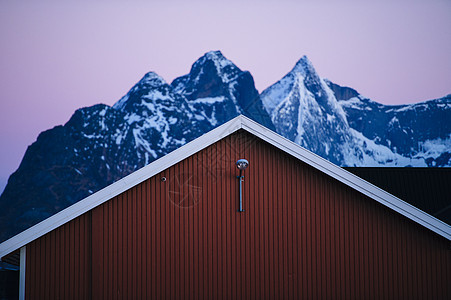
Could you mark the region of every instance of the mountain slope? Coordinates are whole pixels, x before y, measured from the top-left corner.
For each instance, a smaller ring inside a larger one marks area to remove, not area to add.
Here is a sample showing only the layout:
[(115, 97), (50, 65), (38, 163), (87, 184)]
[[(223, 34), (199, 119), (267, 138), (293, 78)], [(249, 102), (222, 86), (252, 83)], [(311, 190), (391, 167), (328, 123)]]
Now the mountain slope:
[(349, 126), (376, 143), (388, 147), (391, 151), (410, 158), (423, 159), (427, 166), (451, 166), (451, 121), (451, 95), (441, 98), (414, 104), (392, 106), (378, 103), (364, 97), (354, 90), (326, 81), (333, 91), (347, 115)]
[[(9, 228), (0, 232), (2, 241), (13, 233), (24, 229), (87, 196), (101, 187), (105, 186), (133, 171), (137, 160), (132, 143), (125, 143), (119, 152), (120, 145), (116, 145), (116, 130), (127, 132), (127, 124), (122, 124), (123, 114), (105, 105), (96, 105), (92, 107), (77, 110), (68, 122), (63, 126), (58, 126), (40, 134), (36, 142), (29, 146), (17, 171), (12, 174), (4, 191), (0, 197), (0, 203), (2, 207), (0, 214), (0, 228)], [(131, 137), (127, 136), (123, 139), (129, 141)]]

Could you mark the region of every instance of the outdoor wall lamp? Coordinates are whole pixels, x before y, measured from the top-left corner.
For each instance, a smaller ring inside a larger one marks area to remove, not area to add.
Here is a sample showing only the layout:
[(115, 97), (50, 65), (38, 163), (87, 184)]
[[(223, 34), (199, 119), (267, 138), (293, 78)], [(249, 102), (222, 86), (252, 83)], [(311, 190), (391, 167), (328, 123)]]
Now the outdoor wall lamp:
[(238, 212), (242, 212), (244, 211), (242, 201), (242, 182), (244, 181), (244, 177), (243, 173), (245, 169), (249, 166), (249, 162), (245, 159), (239, 159), (236, 163), (237, 168), (240, 170), (239, 176), (237, 176), (237, 177), (239, 181), (239, 208)]

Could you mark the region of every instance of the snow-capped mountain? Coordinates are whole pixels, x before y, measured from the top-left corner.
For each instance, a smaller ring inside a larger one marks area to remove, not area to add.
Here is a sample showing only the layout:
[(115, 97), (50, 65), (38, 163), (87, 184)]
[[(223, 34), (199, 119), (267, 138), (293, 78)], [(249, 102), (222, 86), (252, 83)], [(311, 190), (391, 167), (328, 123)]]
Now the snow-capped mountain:
[(125, 114), (123, 120), (128, 126), (126, 131), (118, 131), (118, 135), (116, 138), (116, 144), (122, 144), (122, 139), (129, 134), (133, 137), (133, 143), (135, 147), (135, 151), (140, 163), (134, 167), (139, 168), (185, 144), (187, 142), (199, 136), (212, 128), (208, 120), (201, 114), (197, 113), (193, 107), (189, 104), (186, 98), (181, 95), (174, 92), (172, 87), (159, 76), (155, 73), (149, 72), (121, 99), (112, 108)]
[(351, 88), (340, 86), (320, 77), (307, 57), (302, 57), (288, 74), (261, 94), (256, 90), (252, 76), (249, 72), (241, 70), (217, 50), (207, 53), (196, 61), (188, 74), (177, 78), (170, 84), (153, 72), (149, 72), (123, 97), (112, 107), (101, 104), (77, 110), (67, 123), (41, 133), (37, 139), (27, 150), (18, 170), (11, 175), (4, 191), (0, 197), (0, 242), (125, 176), (240, 114), (243, 114), (340, 166), (451, 166), (451, 96), (418, 104), (399, 106), (386, 106), (367, 99)]
[(393, 106), (380, 104), (362, 96), (355, 92), (344, 96), (343, 90), (353, 90), (341, 87), (328, 81), (328, 85), (336, 92), (339, 103), (345, 110), (350, 127), (376, 143), (387, 147), (393, 152), (420, 162), (430, 167), (451, 166), (451, 112), (451, 94), (442, 98), (414, 104)]
[[(382, 105), (364, 97), (351, 88), (340, 86), (320, 77), (309, 60), (305, 55), (286, 76), (262, 92), (261, 97), (265, 107), (271, 118), (278, 133), (319, 155), (341, 166), (451, 166), (451, 147), (451, 126), (446, 120), (451, 120), (451, 96), (418, 104), (395, 106)], [(435, 122), (433, 126), (426, 125)]]
[(304, 56), (299, 60), (291, 71), (279, 81), (261, 93), (261, 97), (265, 107), (278, 133), (304, 147), (321, 156), (326, 157), (335, 164), (342, 164), (344, 151), (343, 146), (347, 146), (352, 139), (345, 113), (336, 100), (334, 95), (323, 79), (319, 77), (308, 58)]

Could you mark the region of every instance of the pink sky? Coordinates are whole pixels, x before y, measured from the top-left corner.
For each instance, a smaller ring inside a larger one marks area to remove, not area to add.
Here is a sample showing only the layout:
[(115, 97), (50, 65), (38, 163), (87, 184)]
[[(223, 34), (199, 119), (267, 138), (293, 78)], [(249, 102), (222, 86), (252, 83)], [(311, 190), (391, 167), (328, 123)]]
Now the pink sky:
[(102, 103), (111, 105), (124, 95), (147, 71), (155, 71), (169, 82), (176, 77), (188, 73), (192, 63), (207, 51), (220, 50), (241, 69), (250, 71), (260, 92), (286, 74), (303, 54), (308, 56), (321, 76), (340, 84), (352, 87), (373, 100), (387, 104), (401, 104), (418, 102), (444, 96), (451, 92), (451, 1), (445, 0), (368, 1), (364, 0), (320, 1), (127, 1), (23, 1), (1, 0), (0, 5), (0, 131), (0, 192), (11, 173), (17, 169), (28, 145), (35, 141), (40, 132), (66, 122), (77, 108)]

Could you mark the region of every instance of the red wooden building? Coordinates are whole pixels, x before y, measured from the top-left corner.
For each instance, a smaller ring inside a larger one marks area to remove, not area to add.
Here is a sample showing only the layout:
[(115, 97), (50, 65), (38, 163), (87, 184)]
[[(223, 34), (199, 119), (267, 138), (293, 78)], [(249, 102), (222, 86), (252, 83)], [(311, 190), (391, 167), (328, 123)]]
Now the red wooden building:
[[(451, 299), (451, 226), (431, 216), (341, 168), (321, 158), (241, 115), (236, 118), (6, 241), (0, 245), (0, 256), (3, 260), (20, 253), (20, 296), (29, 299), (264, 299), (309, 299), (316, 298), (339, 299)], [(250, 165), (244, 172), (242, 196), (244, 212), (239, 212), (239, 172), (234, 163), (241, 158), (247, 159)]]

